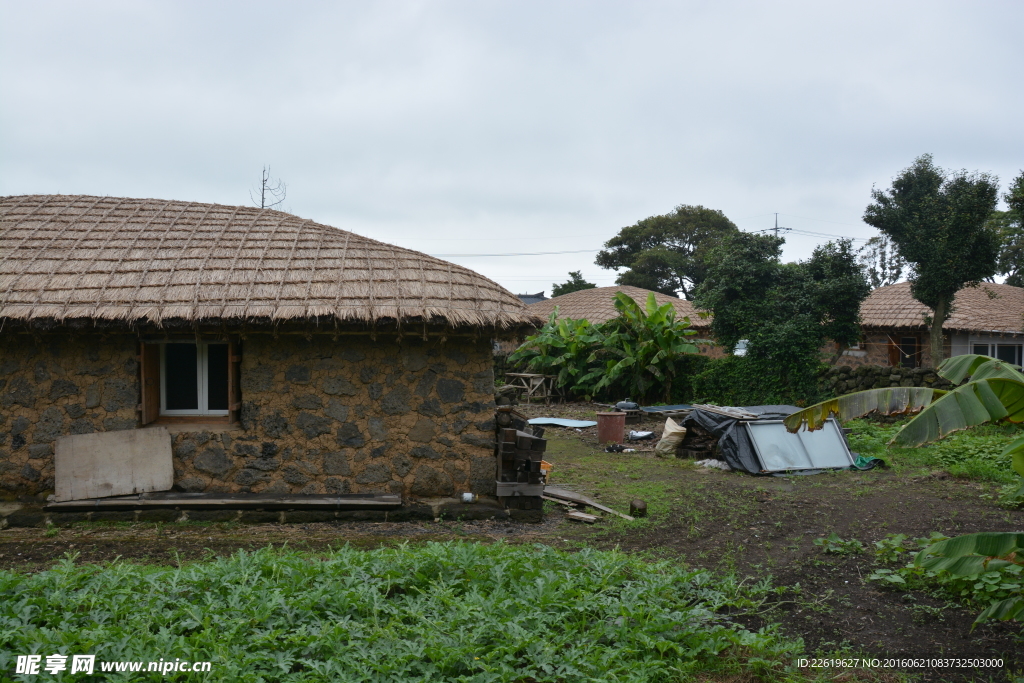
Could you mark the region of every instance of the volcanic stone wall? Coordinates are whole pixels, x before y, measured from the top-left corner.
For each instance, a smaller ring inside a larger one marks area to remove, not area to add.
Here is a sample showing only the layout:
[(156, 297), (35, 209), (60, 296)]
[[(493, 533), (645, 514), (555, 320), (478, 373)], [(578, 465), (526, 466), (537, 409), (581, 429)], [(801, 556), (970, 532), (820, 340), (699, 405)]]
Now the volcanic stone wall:
[(176, 485), (188, 492), (339, 493), (390, 492), (423, 497), (444, 496), (466, 491), (484, 494), (495, 492), (495, 463), (493, 453), (493, 378), (490, 341), (455, 338), (442, 343), (411, 339), (374, 342), (364, 336), (291, 338), (251, 335), (243, 344), (241, 374), (242, 399), (241, 430), (221, 433), (204, 432), (176, 434), (173, 445)]
[(948, 381), (938, 376), (932, 368), (904, 368), (874, 365), (864, 365), (856, 367), (842, 365), (830, 368), (822, 373), (819, 380), (824, 388), (832, 391), (836, 396), (874, 388), (899, 387), (930, 387), (940, 389), (947, 389), (953, 387)]
[[(495, 467), (493, 452), (493, 380), (490, 340), (452, 337), (445, 341), (391, 338), (374, 341), (367, 336), (314, 336), (251, 334), (242, 342), (241, 385), (241, 425), (198, 427), (171, 424), (175, 489), (194, 492), (336, 493), (393, 492), (407, 496), (434, 497), (469, 491), (481, 494), (494, 493)], [(53, 447), (57, 436), (137, 428), (140, 399), (136, 334), (7, 334), (0, 336), (0, 497), (45, 494), (54, 488)]]
[(57, 436), (134, 428), (137, 424), (138, 385), (137, 380), (136, 339), (130, 335), (93, 335), (72, 337), (68, 335), (46, 335), (42, 338), (24, 334), (0, 335), (0, 493), (33, 494), (53, 489), (53, 447)]

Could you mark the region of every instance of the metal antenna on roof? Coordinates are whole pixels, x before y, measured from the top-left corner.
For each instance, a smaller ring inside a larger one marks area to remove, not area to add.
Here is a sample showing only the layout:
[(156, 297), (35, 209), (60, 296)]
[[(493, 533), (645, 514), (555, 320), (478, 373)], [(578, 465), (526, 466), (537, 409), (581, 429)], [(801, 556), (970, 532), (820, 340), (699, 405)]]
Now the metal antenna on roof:
[(278, 178), (275, 183), (269, 174), (269, 166), (264, 166), (261, 175), (261, 183), (259, 191), (260, 197), (258, 203), (251, 189), (250, 196), (253, 203), (258, 205), (261, 209), (272, 208), (280, 205), (286, 199), (287, 188), (285, 183)]

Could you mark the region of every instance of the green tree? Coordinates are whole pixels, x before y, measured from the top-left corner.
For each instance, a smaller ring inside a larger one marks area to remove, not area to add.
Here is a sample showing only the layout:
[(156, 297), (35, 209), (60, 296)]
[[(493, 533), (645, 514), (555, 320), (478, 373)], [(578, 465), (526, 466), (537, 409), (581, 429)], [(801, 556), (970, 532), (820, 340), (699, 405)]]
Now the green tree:
[(649, 217), (621, 229), (618, 235), (605, 243), (605, 249), (598, 253), (596, 262), (600, 267), (617, 270), (627, 269), (616, 278), (617, 284), (635, 286), (675, 296), (692, 299), (694, 288), (705, 279), (708, 267), (707, 258), (709, 250), (725, 238), (740, 231), (721, 211), (698, 206), (680, 205), (672, 213)]
[(1006, 284), (1020, 287), (1024, 285), (1024, 170), (1020, 175), (1012, 181), (1008, 191), (1003, 197), (1010, 209), (1006, 211), (994, 211), (989, 220), (989, 227), (999, 232), (1001, 244), (998, 263), (998, 273), (1006, 277)]
[(569, 271), (569, 281), (562, 284), (553, 284), (552, 294), (552, 298), (578, 291), (589, 289), (596, 288), (596, 284), (585, 281), (582, 276), (581, 271)]
[(1000, 238), (987, 222), (996, 205), (998, 189), (996, 179), (988, 174), (960, 172), (949, 173), (933, 165), (931, 154), (919, 157), (893, 181), (891, 188), (885, 191), (872, 189), (873, 202), (866, 208), (863, 220), (891, 239), (901, 255), (914, 268), (910, 279), (912, 296), (933, 311), (929, 321), (932, 362), (937, 366), (943, 358), (942, 325), (950, 317), (953, 298), (960, 289), (977, 283), (997, 272)]
[(712, 335), (731, 351), (740, 340), (747, 340), (747, 359), (758, 375), (782, 388), (791, 400), (806, 400), (815, 396), (821, 349), (829, 339), (844, 347), (859, 339), (859, 306), (871, 290), (848, 240), (819, 246), (807, 262), (785, 264), (779, 260), (784, 239), (768, 235), (738, 233), (711, 252), (708, 277), (696, 291), (695, 306), (712, 313)]

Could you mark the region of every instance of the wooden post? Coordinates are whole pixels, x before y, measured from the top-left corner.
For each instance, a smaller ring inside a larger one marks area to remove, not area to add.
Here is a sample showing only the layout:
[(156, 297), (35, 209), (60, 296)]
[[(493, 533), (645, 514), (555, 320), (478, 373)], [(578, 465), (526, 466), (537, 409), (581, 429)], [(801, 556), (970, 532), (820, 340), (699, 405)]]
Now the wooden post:
[(160, 410), (161, 389), (160, 384), (160, 345), (141, 343), (141, 359), (140, 363), (141, 371), (141, 424), (145, 425), (153, 422), (158, 418)]

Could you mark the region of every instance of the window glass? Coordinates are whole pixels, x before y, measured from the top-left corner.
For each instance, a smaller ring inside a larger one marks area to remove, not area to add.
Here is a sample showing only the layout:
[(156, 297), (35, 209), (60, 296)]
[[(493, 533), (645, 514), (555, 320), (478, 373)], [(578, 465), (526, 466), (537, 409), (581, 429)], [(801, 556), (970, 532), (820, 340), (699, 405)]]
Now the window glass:
[(997, 345), (996, 358), (1002, 361), (1012, 364), (1019, 364), (1019, 349), (1022, 348), (1018, 345), (1010, 345), (1001, 344)]
[(197, 346), (193, 344), (170, 343), (165, 345), (164, 357), (165, 361), (165, 410), (197, 410), (199, 406), (198, 386), (197, 382), (198, 370), (198, 361)]
[(974, 344), (973, 346), (972, 353), (976, 355), (982, 355), (989, 356), (989, 346), (986, 344)]
[(212, 410), (228, 410), (228, 344), (208, 344), (207, 349), (207, 409)]

